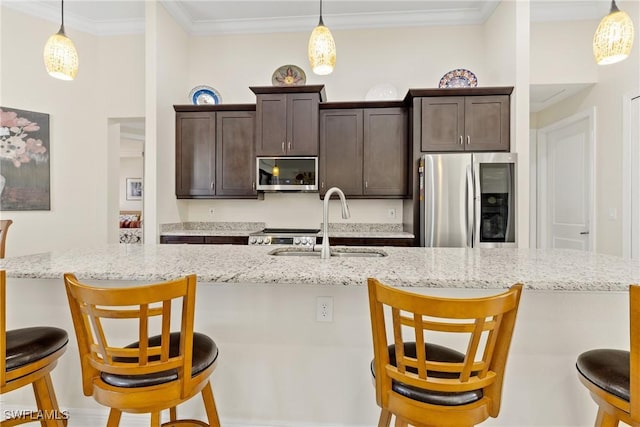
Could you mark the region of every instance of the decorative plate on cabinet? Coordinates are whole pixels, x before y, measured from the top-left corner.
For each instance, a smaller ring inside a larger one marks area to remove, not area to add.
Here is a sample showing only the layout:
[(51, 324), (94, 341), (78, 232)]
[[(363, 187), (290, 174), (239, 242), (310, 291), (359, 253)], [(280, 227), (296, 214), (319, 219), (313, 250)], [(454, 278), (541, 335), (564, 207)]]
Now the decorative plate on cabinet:
[(449, 88), (472, 87), (477, 87), (477, 80), (476, 75), (472, 72), (466, 69), (456, 69), (448, 72), (442, 77), (439, 83), (439, 88)]
[(192, 89), (189, 95), (191, 102), (195, 105), (216, 104), (220, 104), (222, 100), (220, 93), (215, 89), (209, 86), (203, 85), (199, 85)]
[(272, 86), (293, 86), (304, 85), (306, 82), (306, 76), (304, 71), (299, 67), (295, 65), (284, 65), (275, 70), (272, 76)]

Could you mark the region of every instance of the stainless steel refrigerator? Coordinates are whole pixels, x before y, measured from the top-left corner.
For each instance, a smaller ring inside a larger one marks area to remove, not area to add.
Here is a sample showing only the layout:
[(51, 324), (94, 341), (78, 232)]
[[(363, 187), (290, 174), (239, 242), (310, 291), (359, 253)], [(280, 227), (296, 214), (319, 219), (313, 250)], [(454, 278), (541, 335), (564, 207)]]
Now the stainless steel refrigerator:
[(424, 155), (420, 160), (419, 172), (420, 192), (420, 245), (428, 247), (516, 247), (516, 221), (515, 202), (517, 163), (517, 155), (513, 153), (461, 153)]

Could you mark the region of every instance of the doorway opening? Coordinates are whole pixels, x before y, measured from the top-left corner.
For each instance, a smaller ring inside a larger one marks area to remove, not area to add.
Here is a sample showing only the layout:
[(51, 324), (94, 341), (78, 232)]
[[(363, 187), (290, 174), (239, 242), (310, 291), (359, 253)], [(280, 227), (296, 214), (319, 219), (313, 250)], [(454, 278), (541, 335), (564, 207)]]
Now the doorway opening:
[(144, 174), (145, 118), (115, 118), (109, 120), (108, 138), (109, 142), (109, 158), (108, 199), (109, 212), (107, 216), (107, 234), (109, 243), (117, 243), (138, 244), (143, 242), (144, 206), (143, 200)]

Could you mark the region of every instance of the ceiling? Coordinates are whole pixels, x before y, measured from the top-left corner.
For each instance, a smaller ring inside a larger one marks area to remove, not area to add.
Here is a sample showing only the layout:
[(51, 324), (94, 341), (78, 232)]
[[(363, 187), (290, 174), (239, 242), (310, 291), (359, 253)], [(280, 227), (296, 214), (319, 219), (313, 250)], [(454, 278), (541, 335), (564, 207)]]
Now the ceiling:
[[(240, 33), (307, 31), (318, 23), (319, 0), (155, 0), (162, 3), (175, 20), (192, 35), (204, 35)], [(448, 25), (483, 24), (494, 11), (501, 0), (323, 0), (323, 15), (325, 23), (332, 29), (340, 29)], [(138, 0), (67, 0), (64, 5), (65, 15), (65, 28), (71, 28), (97, 35), (131, 34), (144, 32), (145, 1)], [(598, 19), (609, 11), (610, 0), (531, 0), (531, 21)], [(60, 21), (60, 0), (2, 0), (3, 5), (56, 23)]]

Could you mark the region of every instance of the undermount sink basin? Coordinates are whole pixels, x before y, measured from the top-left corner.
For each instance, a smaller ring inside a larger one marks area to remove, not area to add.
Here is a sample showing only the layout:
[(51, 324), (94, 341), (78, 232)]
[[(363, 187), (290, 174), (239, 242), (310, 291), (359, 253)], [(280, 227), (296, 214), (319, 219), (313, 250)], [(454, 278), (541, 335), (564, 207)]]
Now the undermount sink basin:
[[(331, 248), (331, 257), (386, 257), (387, 253), (381, 250), (364, 248)], [(271, 251), (267, 254), (274, 256), (301, 256), (320, 257), (321, 253), (320, 251), (315, 251), (311, 249), (295, 248), (279, 248)]]

